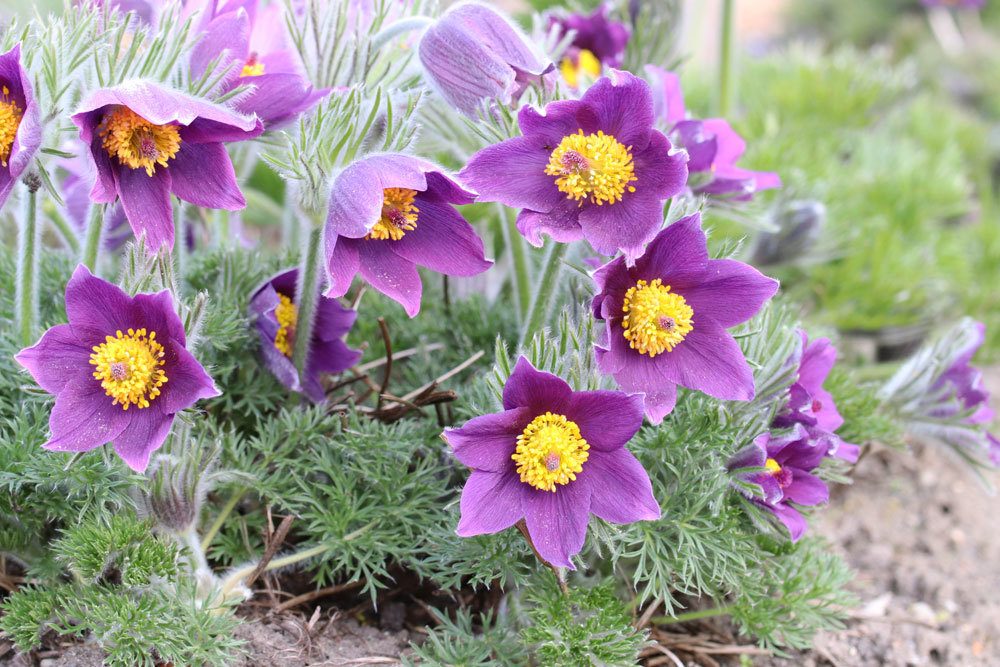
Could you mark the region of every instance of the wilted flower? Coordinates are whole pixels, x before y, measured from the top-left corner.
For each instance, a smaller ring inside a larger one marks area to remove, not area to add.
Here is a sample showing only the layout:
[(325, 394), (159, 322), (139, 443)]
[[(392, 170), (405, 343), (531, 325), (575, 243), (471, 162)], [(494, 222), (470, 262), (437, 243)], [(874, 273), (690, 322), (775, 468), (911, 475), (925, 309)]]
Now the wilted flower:
[(57, 396), (50, 418), (51, 437), (44, 446), (55, 451), (86, 452), (113, 440), (115, 451), (133, 470), (145, 470), (152, 452), (161, 446), (177, 413), (202, 399), (219, 395), (211, 377), (186, 348), (185, 332), (168, 291), (130, 297), (118, 287), (94, 276), (82, 265), (77, 268), (66, 287), (65, 302), (69, 323), (54, 326), (32, 347), (24, 349), (15, 357), (44, 390)]
[(326, 296), (337, 297), (346, 293), (357, 272), (373, 287), (403, 305), (408, 315), (415, 316), (420, 308), (422, 285), (417, 265), (451, 276), (470, 276), (483, 272), (493, 264), (484, 257), (483, 242), (453, 205), (471, 203), (475, 198), (433, 164), (414, 157), (398, 154), (373, 155), (352, 164), (339, 175), (332, 186), (325, 235), (327, 270), (330, 285)]
[(258, 136), (263, 130), (260, 121), (149, 82), (136, 80), (115, 87), (95, 90), (72, 118), (96, 168), (96, 178), (90, 194), (92, 201), (108, 204), (119, 199), (136, 236), (145, 233), (147, 246), (155, 252), (163, 243), (172, 249), (174, 240), (173, 214), (170, 193), (197, 206), (235, 210), (245, 208), (245, 200), (237, 184), (233, 166), (222, 142), (245, 140)]
[(319, 402), (326, 398), (321, 379), (322, 375), (341, 372), (358, 362), (362, 352), (348, 347), (343, 338), (350, 330), (356, 318), (356, 312), (343, 306), (335, 299), (320, 296), (305, 371), (305, 377), (301, 382), (291, 358), (295, 343), (295, 335), (298, 312), (295, 296), (298, 270), (292, 269), (278, 274), (267, 281), (255, 291), (250, 300), (250, 311), (260, 338), (261, 352), (266, 366), (285, 386), (294, 391), (303, 391), (312, 401)]
[(550, 25), (557, 26), (561, 37), (569, 32), (574, 31), (572, 40), (560, 64), (560, 71), (563, 77), (571, 87), (576, 88), (585, 80), (596, 80), (606, 67), (619, 68), (630, 36), (629, 29), (622, 23), (608, 18), (608, 6), (602, 5), (589, 15), (575, 13), (564, 17), (554, 16), (550, 17)]
[[(759, 486), (762, 495), (753, 494), (738, 484), (737, 488), (753, 502), (773, 513), (788, 529), (793, 542), (798, 540), (804, 533), (807, 527), (806, 520), (795, 506), (812, 506), (826, 502), (829, 497), (829, 490), (826, 484), (813, 473), (828, 452), (822, 443), (814, 441), (801, 426), (796, 426), (790, 434), (779, 436), (767, 433), (756, 438), (753, 443), (733, 456), (726, 466), (741, 483)], [(761, 468), (764, 470), (751, 472), (747, 468)]]
[(475, 154), (460, 175), (464, 182), (478, 192), (480, 199), (522, 209), (517, 218), (517, 227), (533, 245), (541, 245), (543, 232), (560, 243), (586, 238), (597, 252), (611, 256), (621, 249), (630, 261), (642, 254), (645, 245), (662, 226), (664, 201), (682, 190), (687, 177), (686, 154), (672, 151), (668, 138), (653, 128), (653, 102), (648, 84), (629, 73), (614, 70), (587, 90), (580, 100), (556, 101), (546, 106), (544, 115), (527, 105), (519, 112), (519, 124), (523, 135), (488, 147)]
[(532, 83), (544, 83), (554, 69), (552, 63), (544, 63), (521, 32), (505, 18), (489, 7), (473, 3), (459, 5), (449, 10), (425, 32), (418, 47), (420, 60), (432, 83), (445, 100), (464, 114), (474, 117), (487, 101), (494, 101), (503, 105), (514, 104)]
[(599, 292), (593, 302), (594, 316), (607, 322), (595, 348), (599, 370), (612, 376), (624, 391), (645, 393), (645, 413), (656, 424), (675, 407), (678, 384), (724, 400), (750, 400), (754, 395), (754, 378), (740, 348), (727, 329), (751, 318), (776, 291), (779, 283), (745, 264), (730, 259), (710, 260), (698, 213), (675, 222), (658, 235), (632, 269), (627, 266), (623, 257), (616, 258), (593, 274)]
[(10, 51), (0, 55), (0, 208), (4, 205), (16, 183), (30, 162), (41, 143), (41, 128), (38, 107), (35, 101), (30, 79), (21, 64), (21, 46), (18, 42)]
[(565, 381), (549, 373), (538, 371), (522, 355), (503, 390), (503, 412), (476, 417), (457, 429), (447, 429), (443, 435), (460, 461), (473, 469), (461, 497), (461, 518), (456, 532), (463, 537), (499, 532), (524, 519), (529, 536), (540, 556), (553, 566), (573, 568), (571, 557), (582, 549), (590, 513), (614, 524), (659, 519), (660, 511), (647, 474), (636, 458), (624, 447), (642, 425), (642, 403), (640, 397), (613, 391), (573, 391)]
[(248, 94), (239, 96), (233, 103), (238, 110), (246, 114), (256, 113), (269, 129), (288, 123), (328, 94), (330, 89), (315, 90), (307, 78), (297, 54), (289, 43), (282, 3), (273, 3), (261, 8), (258, 0), (234, 0), (225, 4), (221, 11), (215, 11), (214, 3), (203, 11), (203, 36), (191, 54), (192, 75), (202, 77), (212, 61), (224, 55), (217, 67), (236, 65), (224, 83), (224, 90), (230, 90), (241, 85), (249, 85), (253, 88)]

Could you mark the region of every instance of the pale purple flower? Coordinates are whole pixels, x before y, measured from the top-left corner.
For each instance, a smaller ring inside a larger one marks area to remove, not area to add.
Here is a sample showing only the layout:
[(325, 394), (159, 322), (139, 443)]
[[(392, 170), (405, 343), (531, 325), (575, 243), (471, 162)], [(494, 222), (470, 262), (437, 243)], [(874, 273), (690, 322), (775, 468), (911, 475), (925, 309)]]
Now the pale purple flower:
[(503, 412), (475, 417), (459, 428), (445, 430), (444, 437), (459, 460), (473, 470), (462, 492), (458, 535), (464, 537), (499, 532), (524, 519), (530, 539), (540, 556), (552, 566), (574, 568), (571, 558), (582, 549), (590, 514), (610, 522), (622, 524), (659, 518), (660, 512), (646, 470), (624, 446), (642, 426), (642, 402), (639, 396), (613, 391), (574, 391), (560, 377), (537, 370), (522, 355), (503, 389)]
[(21, 64), (21, 46), (19, 42), (0, 57), (0, 209), (5, 204), (15, 185), (30, 163), (41, 143), (41, 126), (38, 106), (35, 101), (30, 78)]
[(134, 470), (144, 471), (152, 452), (159, 448), (169, 433), (175, 414), (195, 404), (198, 400), (220, 395), (211, 378), (186, 348), (185, 330), (168, 291), (130, 297), (118, 287), (94, 276), (82, 265), (77, 268), (66, 287), (65, 302), (69, 323), (51, 327), (34, 346), (22, 350), (15, 358), (45, 391), (57, 396), (49, 420), (51, 436), (43, 447), (54, 451), (85, 452), (113, 441), (116, 453)]

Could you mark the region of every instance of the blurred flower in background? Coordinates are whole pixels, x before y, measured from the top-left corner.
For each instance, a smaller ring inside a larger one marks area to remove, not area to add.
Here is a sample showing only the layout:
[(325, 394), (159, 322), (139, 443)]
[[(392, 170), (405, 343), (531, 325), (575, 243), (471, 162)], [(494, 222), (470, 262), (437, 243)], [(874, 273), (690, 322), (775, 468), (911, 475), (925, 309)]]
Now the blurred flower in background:
[(560, 38), (572, 32), (573, 37), (560, 63), (560, 73), (571, 88), (585, 87), (598, 79), (606, 68), (616, 68), (620, 67), (630, 35), (628, 27), (622, 23), (610, 19), (608, 15), (609, 9), (608, 5), (602, 5), (589, 15), (579, 13), (549, 16), (550, 26), (557, 27)]

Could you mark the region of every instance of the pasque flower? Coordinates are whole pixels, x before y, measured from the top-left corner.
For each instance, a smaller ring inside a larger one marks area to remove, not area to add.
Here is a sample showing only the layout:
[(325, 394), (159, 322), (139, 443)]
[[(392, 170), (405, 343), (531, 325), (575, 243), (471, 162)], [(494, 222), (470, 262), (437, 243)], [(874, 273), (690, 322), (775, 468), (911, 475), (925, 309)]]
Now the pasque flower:
[(474, 196), (463, 189), (437, 166), (418, 158), (399, 154), (373, 155), (352, 164), (338, 176), (332, 187), (325, 233), (325, 247), (329, 285), (327, 296), (338, 297), (346, 293), (358, 272), (374, 288), (400, 303), (411, 317), (419, 311), (423, 284), (415, 267), (422, 266), (450, 276), (469, 276), (483, 272), (493, 264), (484, 257), (483, 242), (453, 205), (472, 203)]
[(613, 70), (589, 88), (580, 100), (555, 101), (546, 106), (544, 115), (527, 105), (519, 112), (519, 126), (524, 135), (490, 146), (476, 153), (459, 175), (463, 182), (479, 193), (479, 199), (522, 209), (517, 218), (518, 229), (532, 244), (540, 245), (543, 232), (560, 243), (586, 238), (598, 253), (612, 255), (622, 250), (630, 261), (642, 254), (645, 245), (662, 226), (664, 201), (683, 190), (687, 175), (686, 154), (672, 151), (670, 141), (653, 127), (653, 100), (648, 84), (629, 73)]
[(38, 107), (35, 101), (31, 82), (20, 61), (21, 44), (17, 44), (0, 56), (0, 209), (4, 205), (15, 185), (29, 164), (41, 143), (41, 127)]
[[(796, 506), (812, 506), (826, 502), (829, 497), (829, 490), (826, 484), (813, 473), (827, 454), (825, 443), (811, 438), (804, 428), (798, 424), (789, 434), (777, 436), (767, 433), (761, 435), (751, 444), (732, 457), (726, 466), (741, 482), (758, 486), (763, 496), (749, 493), (747, 489), (737, 486), (753, 502), (774, 514), (789, 531), (792, 541), (796, 541), (805, 533), (807, 522)], [(763, 468), (759, 471), (748, 471), (755, 468)]]
[(236, 210), (245, 208), (245, 200), (237, 184), (234, 169), (223, 143), (257, 137), (263, 129), (260, 121), (147, 81), (134, 80), (112, 88), (99, 89), (92, 92), (72, 119), (79, 129), (80, 136), (95, 167), (96, 177), (90, 196), (95, 203), (110, 203), (119, 199), (136, 236), (145, 233), (147, 246), (154, 251), (164, 244), (173, 248), (174, 227), (170, 194), (198, 206)]
[(507, 19), (489, 7), (474, 3), (457, 5), (448, 11), (433, 25), (427, 29), (418, 46), (419, 58), (431, 82), (442, 97), (462, 113), (475, 117), (485, 103), (492, 101), (504, 105), (514, 104), (532, 83), (545, 84), (555, 76), (554, 65), (544, 62), (520, 31)]
[(551, 16), (549, 26), (557, 26), (561, 37), (571, 31), (575, 32), (571, 42), (560, 64), (560, 71), (563, 77), (571, 87), (576, 88), (585, 80), (598, 78), (605, 67), (620, 67), (630, 35), (629, 29), (622, 23), (609, 18), (607, 5), (601, 5), (592, 13), (588, 15), (576, 13), (565, 16)]
[(312, 401), (319, 402), (326, 398), (320, 378), (325, 374), (341, 372), (358, 362), (362, 352), (348, 347), (343, 338), (350, 330), (356, 318), (356, 312), (343, 306), (335, 299), (320, 297), (304, 377), (301, 382), (292, 360), (298, 311), (295, 297), (298, 269), (292, 269), (278, 274), (268, 280), (253, 293), (250, 302), (250, 312), (260, 338), (261, 354), (268, 369), (289, 389), (304, 392)]
[(671, 224), (650, 243), (644, 255), (630, 269), (622, 256), (601, 267), (593, 276), (599, 291), (593, 302), (594, 316), (607, 323), (595, 346), (599, 370), (612, 376), (625, 392), (644, 392), (646, 415), (657, 424), (675, 406), (678, 384), (726, 400), (750, 400), (754, 395), (754, 378), (738, 344), (726, 329), (750, 319), (776, 291), (779, 283), (745, 264), (730, 259), (710, 260), (698, 213)]
[(549, 373), (539, 371), (522, 355), (504, 388), (502, 412), (475, 417), (459, 428), (446, 430), (444, 436), (459, 461), (473, 469), (461, 497), (461, 518), (456, 532), (462, 537), (499, 532), (524, 519), (527, 531), (540, 556), (553, 566), (573, 568), (571, 557), (582, 549), (590, 513), (614, 524), (659, 519), (660, 511), (644, 468), (624, 446), (642, 425), (642, 403), (639, 396), (613, 391), (573, 391), (565, 381)]
[(152, 452), (161, 446), (177, 413), (199, 401), (219, 394), (210, 376), (186, 348), (185, 330), (168, 291), (130, 297), (118, 287), (90, 274), (84, 266), (79, 266), (66, 286), (65, 301), (69, 323), (51, 327), (34, 346), (22, 350), (15, 358), (44, 390), (57, 396), (50, 418), (51, 437), (44, 446), (55, 451), (83, 452), (113, 441), (116, 453), (134, 470), (145, 470)]
[(190, 56), (193, 76), (201, 77), (212, 62), (222, 56), (217, 67), (233, 67), (223, 86), (227, 91), (242, 85), (252, 86), (250, 92), (237, 98), (233, 105), (244, 114), (256, 113), (269, 129), (286, 124), (314, 105), (329, 93), (329, 89), (315, 90), (307, 78), (299, 58), (289, 42), (282, 3), (272, 3), (262, 8), (258, 0), (232, 0), (217, 10), (214, 1), (202, 11), (203, 35)]
[[(63, 173), (60, 181), (65, 212), (72, 225), (81, 232), (85, 230), (92, 205), (89, 194), (94, 178), (92, 163), (85, 155), (85, 147), (77, 141), (73, 141), (66, 147), (68, 151), (77, 153), (74, 157), (59, 159), (58, 164)], [(119, 201), (111, 205), (105, 215), (103, 238), (103, 246), (111, 250), (120, 248), (132, 236), (132, 232)]]

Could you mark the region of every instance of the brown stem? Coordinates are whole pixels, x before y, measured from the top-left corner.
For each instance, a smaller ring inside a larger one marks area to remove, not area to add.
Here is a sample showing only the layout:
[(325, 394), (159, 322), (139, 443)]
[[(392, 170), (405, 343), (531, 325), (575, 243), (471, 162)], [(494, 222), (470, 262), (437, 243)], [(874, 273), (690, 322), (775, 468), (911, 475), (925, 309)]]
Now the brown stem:
[(286, 515), (276, 530), (268, 538), (264, 554), (256, 567), (246, 579), (243, 584), (249, 589), (253, 584), (265, 570), (268, 564), (276, 554), (287, 536), (294, 518), (292, 515)]

